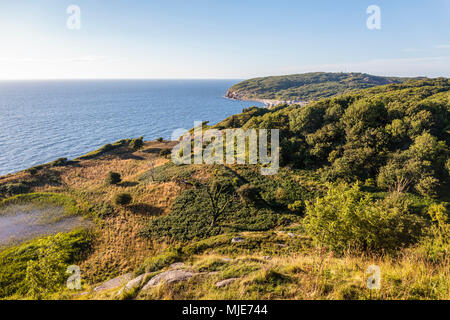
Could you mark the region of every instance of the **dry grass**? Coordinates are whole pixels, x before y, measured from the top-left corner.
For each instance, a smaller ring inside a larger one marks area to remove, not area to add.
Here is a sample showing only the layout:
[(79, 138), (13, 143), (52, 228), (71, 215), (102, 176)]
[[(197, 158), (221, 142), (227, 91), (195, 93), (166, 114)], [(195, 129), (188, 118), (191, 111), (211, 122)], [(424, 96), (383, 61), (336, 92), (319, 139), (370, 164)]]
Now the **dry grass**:
[[(205, 273), (184, 283), (161, 285), (147, 292), (141, 293), (137, 298), (142, 299), (291, 299), (299, 300), (336, 299), (450, 299), (450, 265), (448, 260), (438, 265), (427, 263), (412, 249), (399, 258), (354, 256), (348, 255), (341, 257), (336, 257), (326, 251), (312, 250), (311, 252), (289, 256), (272, 257), (268, 259), (261, 256), (249, 255), (239, 256), (222, 264), (217, 264), (225, 257), (218, 255), (208, 255), (196, 256), (191, 263), (191, 268)], [(365, 284), (368, 276), (366, 272), (368, 265), (378, 265), (381, 270), (381, 290), (369, 290)], [(218, 281), (237, 276), (239, 279), (226, 288), (217, 288), (215, 285)], [(213, 266), (210, 273), (205, 272), (206, 266)]]

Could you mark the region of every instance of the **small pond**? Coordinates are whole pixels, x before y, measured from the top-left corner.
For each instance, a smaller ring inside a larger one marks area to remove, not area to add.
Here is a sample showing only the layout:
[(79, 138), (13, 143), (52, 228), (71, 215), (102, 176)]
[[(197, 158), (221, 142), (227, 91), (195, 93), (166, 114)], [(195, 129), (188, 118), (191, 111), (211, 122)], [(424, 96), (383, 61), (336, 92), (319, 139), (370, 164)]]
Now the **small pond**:
[(80, 216), (67, 216), (64, 211), (63, 207), (51, 205), (39, 206), (32, 204), (14, 204), (0, 209), (0, 247), (16, 244), (36, 237), (54, 234), (61, 232), (68, 232), (77, 228), (87, 228), (93, 225), (92, 221)]

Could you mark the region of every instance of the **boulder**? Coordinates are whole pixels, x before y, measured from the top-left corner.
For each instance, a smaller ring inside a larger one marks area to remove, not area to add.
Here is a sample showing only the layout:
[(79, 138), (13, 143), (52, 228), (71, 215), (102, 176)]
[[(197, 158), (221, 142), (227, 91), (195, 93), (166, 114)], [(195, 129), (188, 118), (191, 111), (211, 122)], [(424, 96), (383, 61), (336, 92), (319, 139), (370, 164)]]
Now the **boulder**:
[(218, 288), (220, 288), (225, 287), (229, 285), (235, 281), (239, 279), (237, 278), (229, 278), (231, 279), (226, 279), (218, 282), (214, 285)]
[(112, 279), (107, 281), (100, 285), (94, 288), (94, 292), (100, 292), (111, 289), (119, 287), (125, 284), (132, 279), (133, 275), (131, 272), (126, 274), (125, 274)]
[(241, 237), (236, 237), (232, 238), (231, 242), (234, 243), (242, 242), (246, 240), (245, 239)]
[(157, 275), (150, 279), (147, 283), (142, 289), (144, 291), (156, 286), (160, 284), (161, 283), (171, 283), (183, 281), (184, 281), (198, 274), (195, 273), (183, 270), (169, 270), (171, 271), (166, 271)]
[(142, 274), (135, 278), (129, 281), (118, 293), (118, 295), (121, 295), (122, 293), (131, 291), (136, 288), (139, 288), (143, 281), (149, 274), (147, 273), (143, 274)]
[(185, 267), (185, 264), (181, 262), (175, 262), (177, 263), (173, 263), (168, 267), (171, 269), (180, 269)]

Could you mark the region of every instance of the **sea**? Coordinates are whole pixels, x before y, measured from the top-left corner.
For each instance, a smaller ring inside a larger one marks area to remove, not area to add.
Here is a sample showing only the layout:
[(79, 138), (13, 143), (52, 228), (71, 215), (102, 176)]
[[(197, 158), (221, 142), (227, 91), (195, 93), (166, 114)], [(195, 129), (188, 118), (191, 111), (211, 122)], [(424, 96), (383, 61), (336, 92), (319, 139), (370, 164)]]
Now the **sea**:
[(105, 144), (114, 142), (121, 139), (144, 136), (144, 140), (152, 140), (159, 137), (170, 139), (174, 130), (181, 128), (188, 129), (194, 127), (194, 121), (207, 121), (214, 124), (253, 105), (262, 106), (262, 103), (230, 100), (224, 97), (228, 88), (241, 80), (238, 79), (226, 80), (66, 80), (32, 81), (0, 81), (0, 175), (11, 173), (63, 157), (71, 159), (96, 149)]

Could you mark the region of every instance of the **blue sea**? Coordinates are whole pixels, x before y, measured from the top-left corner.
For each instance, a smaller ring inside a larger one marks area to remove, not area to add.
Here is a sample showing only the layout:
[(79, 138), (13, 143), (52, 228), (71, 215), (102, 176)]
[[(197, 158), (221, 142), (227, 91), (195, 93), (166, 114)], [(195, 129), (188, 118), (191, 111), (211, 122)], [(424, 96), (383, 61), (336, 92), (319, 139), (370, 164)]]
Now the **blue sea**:
[(144, 136), (144, 140), (150, 140), (160, 137), (170, 139), (173, 129), (193, 127), (195, 121), (210, 121), (211, 125), (233, 114), (240, 113), (244, 107), (261, 104), (250, 102), (235, 101), (224, 98), (227, 89), (240, 80), (72, 80), (68, 81), (0, 81), (0, 175), (21, 170), (62, 157), (73, 158), (91, 151), (105, 144), (125, 138)]

